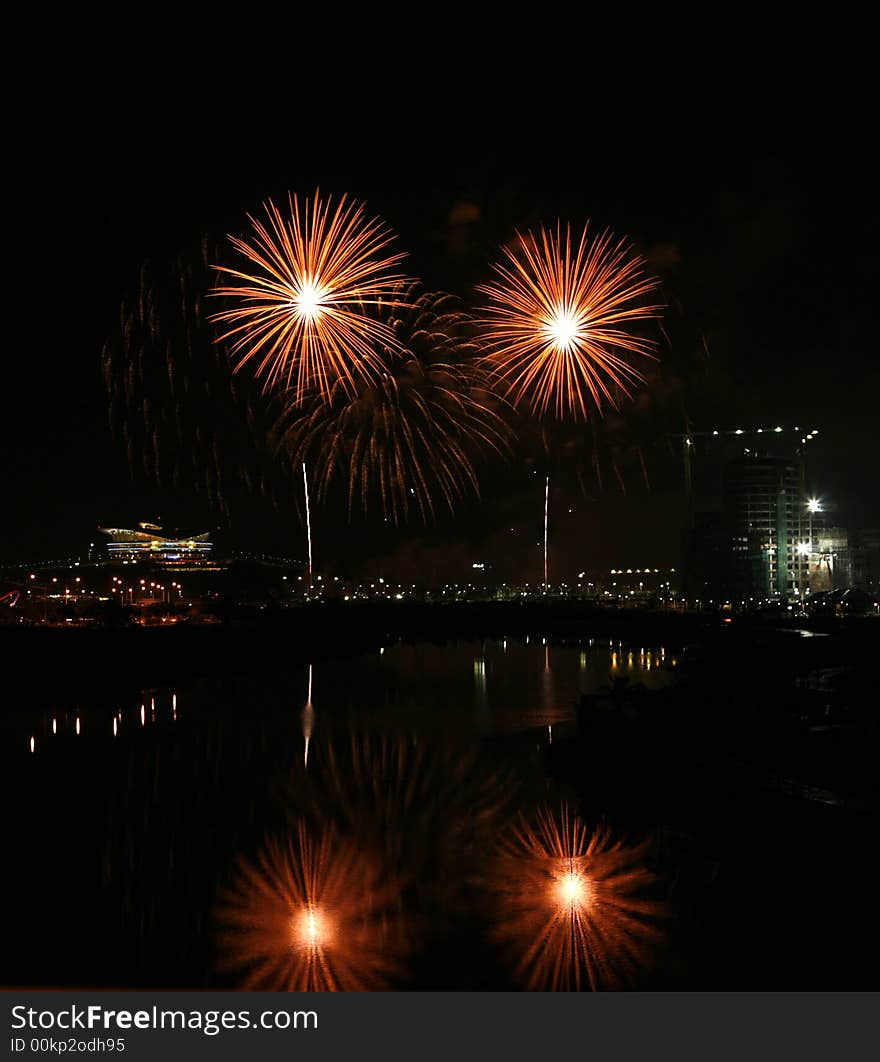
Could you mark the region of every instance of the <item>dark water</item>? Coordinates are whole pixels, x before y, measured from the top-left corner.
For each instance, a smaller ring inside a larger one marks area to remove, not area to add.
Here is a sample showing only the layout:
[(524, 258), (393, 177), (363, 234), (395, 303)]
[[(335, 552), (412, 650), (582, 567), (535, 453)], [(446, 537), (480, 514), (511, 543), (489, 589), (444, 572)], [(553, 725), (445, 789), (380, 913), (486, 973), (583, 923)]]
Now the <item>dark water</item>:
[[(398, 916), (406, 916), (406, 959), (376, 982), (361, 945), (349, 959), (368, 987), (506, 989), (525, 985), (495, 933), (498, 914), (492, 878), (496, 849), (522, 817), (561, 800), (626, 847), (644, 841), (639, 857), (652, 881), (645, 894), (662, 914), (662, 931), (649, 949), (637, 946), (622, 984), (641, 988), (866, 986), (863, 965), (841, 970), (839, 936), (856, 930), (855, 917), (820, 917), (812, 927), (822, 956), (805, 970), (802, 959), (816, 950), (798, 936), (801, 917), (822, 895), (837, 905), (847, 888), (825, 889), (836, 836), (849, 848), (863, 826), (827, 819), (826, 807), (806, 817), (788, 802), (764, 804), (748, 793), (733, 793), (712, 764), (689, 763), (684, 805), (698, 814), (685, 825), (660, 796), (679, 784), (679, 767), (651, 764), (651, 749), (625, 777), (605, 760), (603, 746), (577, 737), (577, 701), (623, 679), (659, 693), (675, 689), (679, 652), (671, 648), (584, 640), (552, 645), (540, 638), (433, 645), (392, 644), (368, 655), (291, 664), (270, 675), (140, 688), (94, 678), (89, 695), (78, 700), (8, 705), (2, 719), (7, 802), (5, 910), (11, 915), (0, 974), (4, 983), (65, 986), (236, 987), (246, 982), (247, 963), (229, 964), (221, 931), (232, 894), (240, 930), (266, 900), (253, 880), (242, 887), (242, 858), (253, 866), (276, 840), (295, 836), (301, 823), (333, 830), (348, 856), (320, 872), (337, 876), (342, 914), (375, 854), (381, 864), (369, 890), (395, 892), (391, 908), (380, 913), (383, 941), (392, 940)], [(264, 987), (299, 987), (298, 973), (282, 963), (265, 975)], [(274, 851), (267, 874), (279, 889), (291, 874), (291, 859)], [(793, 881), (822, 860), (805, 898), (792, 897)], [(862, 879), (849, 890), (855, 899), (868, 893)]]

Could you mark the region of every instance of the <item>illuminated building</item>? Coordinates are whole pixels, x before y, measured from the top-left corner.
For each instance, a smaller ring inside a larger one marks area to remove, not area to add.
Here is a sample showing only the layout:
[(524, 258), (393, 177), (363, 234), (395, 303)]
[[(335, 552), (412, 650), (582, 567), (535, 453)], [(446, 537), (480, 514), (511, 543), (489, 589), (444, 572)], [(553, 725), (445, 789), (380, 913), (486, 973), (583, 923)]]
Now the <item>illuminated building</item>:
[(683, 537), (683, 585), (687, 599), (709, 603), (743, 603), (769, 600), (796, 602), (810, 594), (819, 557), (819, 540), (828, 519), (821, 498), (807, 495), (807, 461), (820, 436), (819, 430), (767, 424), (763, 427), (691, 431), (681, 436), (687, 513)]
[(102, 528), (97, 529), (109, 537), (107, 548), (110, 561), (117, 563), (143, 563), (162, 568), (175, 569), (209, 568), (214, 567), (213, 552), (214, 546), (210, 538), (210, 532), (189, 535), (167, 534), (159, 525), (143, 522), (138, 524), (138, 529)]
[(724, 473), (723, 496), (724, 511), (728, 514), (732, 536), (731, 548), (733, 574), (741, 597), (775, 597), (788, 600), (804, 592), (809, 566), (809, 547), (804, 551), (805, 535), (800, 466), (793, 461), (754, 454), (746, 454), (727, 465)]

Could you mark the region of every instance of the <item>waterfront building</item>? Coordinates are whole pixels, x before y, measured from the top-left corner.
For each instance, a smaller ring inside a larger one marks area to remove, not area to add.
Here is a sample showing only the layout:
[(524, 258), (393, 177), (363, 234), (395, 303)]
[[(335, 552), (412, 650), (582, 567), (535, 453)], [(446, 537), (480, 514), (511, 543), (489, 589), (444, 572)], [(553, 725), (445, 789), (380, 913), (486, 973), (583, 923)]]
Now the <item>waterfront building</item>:
[(183, 570), (214, 567), (213, 553), (214, 549), (210, 531), (194, 534), (168, 533), (156, 524), (141, 522), (135, 529), (115, 528), (98, 528), (109, 540), (106, 545), (110, 561), (116, 563), (144, 563), (160, 568)]

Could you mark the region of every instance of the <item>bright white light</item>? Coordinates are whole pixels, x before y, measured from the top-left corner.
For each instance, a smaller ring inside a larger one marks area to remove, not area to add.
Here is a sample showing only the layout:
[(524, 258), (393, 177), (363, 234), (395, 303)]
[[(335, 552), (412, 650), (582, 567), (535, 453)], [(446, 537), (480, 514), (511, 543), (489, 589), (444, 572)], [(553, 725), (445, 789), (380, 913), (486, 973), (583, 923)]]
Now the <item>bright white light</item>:
[(808, 500), (808, 508), (811, 513), (822, 512), (821, 503), (817, 498), (813, 498)]
[(559, 880), (558, 887), (560, 899), (567, 905), (576, 906), (586, 903), (589, 898), (589, 891), (586, 879), (575, 871), (571, 871), (564, 874)]
[(570, 314), (560, 309), (547, 327), (547, 331), (550, 338), (560, 350), (569, 351), (580, 335), (580, 322)]
[(802, 555), (806, 555), (810, 553), (810, 545), (807, 543), (800, 543), (798, 546), (798, 552)]
[(311, 907), (302, 913), (301, 921), (294, 918), (292, 928), (294, 940), (298, 940), (313, 950), (321, 945), (321, 940), (325, 935), (321, 917), (315, 909)]
[(311, 282), (304, 283), (292, 301), (299, 315), (309, 320), (313, 319), (321, 312), (323, 293)]

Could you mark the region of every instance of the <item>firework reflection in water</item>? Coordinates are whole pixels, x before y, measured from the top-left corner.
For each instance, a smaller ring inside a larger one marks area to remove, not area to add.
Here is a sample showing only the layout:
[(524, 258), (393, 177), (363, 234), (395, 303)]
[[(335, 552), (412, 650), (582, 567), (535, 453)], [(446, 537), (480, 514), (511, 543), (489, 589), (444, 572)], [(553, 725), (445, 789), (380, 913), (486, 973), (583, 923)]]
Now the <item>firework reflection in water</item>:
[(643, 864), (647, 845), (628, 847), (614, 839), (607, 827), (591, 830), (564, 805), (558, 810), (541, 808), (533, 826), (522, 818), (501, 844), (492, 883), (498, 899), (496, 937), (514, 961), (516, 977), (530, 990), (576, 991), (618, 988), (631, 984), (648, 963), (651, 947), (659, 938), (660, 905), (647, 894), (654, 877)]
[(221, 893), (216, 915), (219, 928), (218, 943), (222, 968), (238, 976), (242, 989), (278, 991), (359, 991), (387, 989), (401, 970), (403, 935), (395, 930), (397, 883), (360, 843), (339, 837), (333, 830), (309, 828), (301, 822), (285, 838), (268, 838), (254, 861), (240, 859), (231, 885)]
[(410, 911), (405, 928), (412, 930), (415, 916), (423, 916), (419, 926), (420, 935), (436, 933), (447, 920), (457, 918), (470, 901), (474, 883), (481, 878), (486, 849), (498, 832), (514, 792), (513, 778), (469, 747), (407, 736), (355, 731), (342, 737), (324, 734), (319, 742), (312, 738), (308, 770), (296, 763), (282, 800), (293, 816), (303, 815), (310, 821), (334, 823), (339, 831), (380, 854), (389, 874), (399, 884), (401, 904)]

